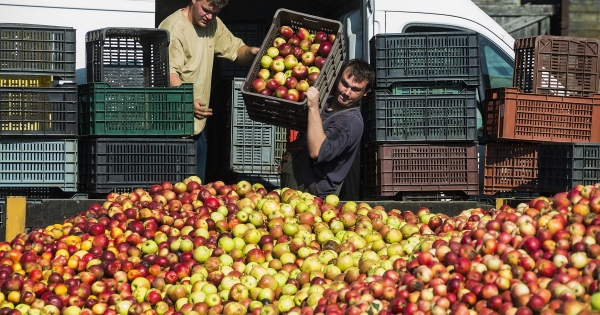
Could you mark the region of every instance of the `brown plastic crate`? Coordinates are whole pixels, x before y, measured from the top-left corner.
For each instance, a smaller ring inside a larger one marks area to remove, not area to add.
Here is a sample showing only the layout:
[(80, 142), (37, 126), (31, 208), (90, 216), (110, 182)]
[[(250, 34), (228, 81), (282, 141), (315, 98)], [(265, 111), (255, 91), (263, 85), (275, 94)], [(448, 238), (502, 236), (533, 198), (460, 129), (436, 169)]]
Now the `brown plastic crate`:
[(484, 184), (483, 191), (484, 195), (494, 195), (499, 192), (529, 192), (537, 190), (538, 152), (538, 144), (529, 144), (495, 143), (493, 144), (487, 144), (484, 163)]
[(380, 145), (372, 144), (367, 146), (364, 157), (364, 197), (395, 196), (400, 192), (418, 192), (435, 191), (452, 192), (461, 191), (468, 195), (479, 195), (478, 166), (477, 144), (460, 144), (442, 145), (426, 144), (404, 145)]
[(322, 107), (334, 85), (345, 58), (345, 51), (343, 35), (343, 27), (340, 22), (280, 8), (275, 14), (273, 22), (256, 58), (245, 80), (241, 91), (249, 117), (253, 120), (281, 127), (304, 131), (307, 127), (307, 117), (306, 100), (299, 102), (290, 101), (271, 96), (266, 96), (253, 92), (251, 86), (260, 69), (260, 57), (264, 55), (274, 40), (279, 34), (279, 27), (287, 25), (296, 31), (302, 26), (312, 33), (320, 31), (337, 34), (331, 51), (314, 86), (320, 88), (320, 103)]
[(487, 90), (486, 103), (485, 139), (490, 140), (519, 140), (545, 142), (600, 142), (600, 95), (595, 94), (588, 97), (573, 97), (522, 93), (516, 88), (499, 88)]
[(598, 81), (600, 66), (598, 59), (600, 42), (598, 39), (540, 35), (542, 36), (517, 38), (514, 43), (515, 59), (513, 81), (513, 85), (528, 93), (548, 94), (570, 96), (584, 96), (598, 92)]

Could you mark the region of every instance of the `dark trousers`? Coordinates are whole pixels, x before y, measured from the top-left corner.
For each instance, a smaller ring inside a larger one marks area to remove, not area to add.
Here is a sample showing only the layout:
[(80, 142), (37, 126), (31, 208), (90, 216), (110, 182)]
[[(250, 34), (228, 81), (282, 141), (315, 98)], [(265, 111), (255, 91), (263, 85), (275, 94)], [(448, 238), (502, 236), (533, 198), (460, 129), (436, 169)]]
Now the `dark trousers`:
[(206, 165), (207, 149), (207, 145), (206, 136), (203, 130), (197, 137), (196, 143), (197, 147), (197, 169), (196, 174), (201, 180), (203, 184), (205, 184), (206, 178)]

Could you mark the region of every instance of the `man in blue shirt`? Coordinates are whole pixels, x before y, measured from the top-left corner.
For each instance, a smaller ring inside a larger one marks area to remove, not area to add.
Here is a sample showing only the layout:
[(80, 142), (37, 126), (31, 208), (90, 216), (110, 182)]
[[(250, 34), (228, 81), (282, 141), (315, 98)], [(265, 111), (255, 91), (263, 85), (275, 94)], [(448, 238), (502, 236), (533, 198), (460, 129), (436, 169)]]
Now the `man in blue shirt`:
[(308, 127), (306, 132), (299, 135), (296, 141), (290, 143), (289, 147), (282, 160), (282, 187), (288, 187), (293, 189), (306, 191), (323, 198), (335, 192), (346, 176), (353, 162), (359, 147), (363, 131), (363, 122), (359, 107), (359, 102), (366, 94), (374, 83), (375, 75), (369, 64), (362, 60), (354, 59), (346, 63), (336, 86), (333, 97), (329, 99), (325, 107), (319, 110), (319, 98), (320, 94), (317, 88), (312, 87), (306, 92), (308, 112)]

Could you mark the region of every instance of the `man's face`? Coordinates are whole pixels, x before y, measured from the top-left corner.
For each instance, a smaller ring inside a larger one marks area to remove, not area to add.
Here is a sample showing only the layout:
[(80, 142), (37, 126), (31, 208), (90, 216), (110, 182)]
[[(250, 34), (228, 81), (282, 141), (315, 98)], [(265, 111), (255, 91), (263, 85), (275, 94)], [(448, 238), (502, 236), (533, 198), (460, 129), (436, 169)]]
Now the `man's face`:
[(337, 88), (335, 95), (338, 104), (343, 107), (351, 107), (355, 106), (366, 93), (367, 81), (360, 82), (356, 82), (350, 74), (350, 69), (345, 69), (338, 83)]
[(193, 19), (196, 24), (201, 27), (205, 27), (218, 15), (221, 10), (216, 8), (207, 0), (193, 0)]

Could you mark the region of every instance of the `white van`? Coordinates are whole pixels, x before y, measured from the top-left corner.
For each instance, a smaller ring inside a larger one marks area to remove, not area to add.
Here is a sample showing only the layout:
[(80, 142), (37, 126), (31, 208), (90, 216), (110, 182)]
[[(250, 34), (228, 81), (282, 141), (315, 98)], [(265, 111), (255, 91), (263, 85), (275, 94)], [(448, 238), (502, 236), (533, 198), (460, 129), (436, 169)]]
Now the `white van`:
[(480, 99), (484, 98), (484, 89), (499, 87), (512, 86), (514, 55), (513, 47), (514, 39), (497, 23), (470, 0), (366, 0), (360, 9), (345, 14), (340, 20), (343, 24), (348, 58), (363, 58), (369, 61), (369, 39), (378, 34), (459, 31), (474, 31), (480, 35), (480, 56), (482, 79), (482, 85), (480, 89)]

